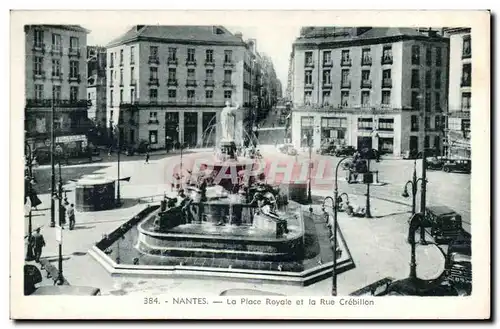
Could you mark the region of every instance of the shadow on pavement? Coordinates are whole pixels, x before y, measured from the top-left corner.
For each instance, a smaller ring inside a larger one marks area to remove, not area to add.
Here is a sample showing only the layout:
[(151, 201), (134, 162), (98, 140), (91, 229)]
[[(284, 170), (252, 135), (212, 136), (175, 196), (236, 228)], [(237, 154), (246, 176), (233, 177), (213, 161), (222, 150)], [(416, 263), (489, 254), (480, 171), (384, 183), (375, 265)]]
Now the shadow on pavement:
[(394, 216), (402, 214), (407, 214), (412, 212), (410, 211), (401, 211), (399, 212), (395, 212), (383, 215), (376, 216), (372, 216), (372, 218), (381, 218)]
[(83, 256), (87, 255), (87, 252), (84, 252), (76, 251), (72, 253), (72, 255), (77, 256)]
[(75, 230), (79, 230), (92, 229), (96, 227), (95, 225), (91, 226), (92, 225), (77, 225), (72, 229)]

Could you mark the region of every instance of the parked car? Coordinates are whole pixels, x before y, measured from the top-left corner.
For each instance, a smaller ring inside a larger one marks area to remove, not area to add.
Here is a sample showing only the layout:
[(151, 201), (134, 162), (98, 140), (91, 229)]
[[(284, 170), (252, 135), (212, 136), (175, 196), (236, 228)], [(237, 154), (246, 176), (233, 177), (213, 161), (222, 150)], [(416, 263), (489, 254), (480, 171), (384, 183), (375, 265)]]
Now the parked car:
[(446, 172), (451, 172), (455, 171), (462, 172), (470, 173), (471, 171), (471, 160), (454, 160), (448, 159), (443, 165), (442, 170)]
[(336, 149), (334, 153), (334, 155), (338, 157), (343, 156), (352, 156), (355, 154), (356, 150), (354, 147), (350, 146), (343, 146), (341, 147)]
[(297, 150), (294, 148), (293, 144), (284, 144), (280, 146), (279, 145), (278, 150), (281, 152), (285, 154), (291, 155), (295, 155), (297, 154)]
[(472, 279), (471, 249), (471, 237), (469, 233), (463, 231), (461, 235), (449, 242), (446, 258), (445, 269), (447, 272), (447, 278), (454, 284), (463, 289), (470, 294)]
[(427, 169), (434, 170), (442, 170), (444, 164), (447, 160), (445, 157), (437, 156), (433, 157), (426, 157)]
[(33, 156), (40, 165), (42, 165), (50, 163), (51, 159), (51, 152), (49, 147), (39, 147), (41, 148), (36, 148), (33, 152)]
[(461, 235), (463, 231), (462, 224), (462, 216), (447, 206), (438, 205), (436, 206), (430, 206), (426, 208), (426, 216), (424, 225), (431, 228), (431, 235), (437, 243), (444, 241), (451, 241)]
[(377, 150), (375, 149), (363, 148), (362, 149), (358, 149), (357, 151), (363, 159), (377, 160), (377, 163), (380, 159), (380, 152)]
[[(414, 149), (406, 151), (403, 155), (403, 159), (409, 160), (414, 159), (421, 159), (423, 155), (423, 152), (415, 149)], [(427, 148), (426, 147), (425, 152), (426, 157), (434, 157), (439, 156), (439, 152), (436, 149), (432, 148)]]
[(390, 277), (386, 277), (362, 288), (348, 295), (351, 296), (458, 296), (459, 294), (455, 287), (441, 278), (433, 280), (427, 280), (417, 279), (417, 281), (411, 278), (407, 278), (399, 280), (395, 280)]
[(335, 142), (325, 142), (327, 143), (323, 143), (317, 152), (322, 155), (329, 154), (334, 154), (336, 147), (334, 143)]

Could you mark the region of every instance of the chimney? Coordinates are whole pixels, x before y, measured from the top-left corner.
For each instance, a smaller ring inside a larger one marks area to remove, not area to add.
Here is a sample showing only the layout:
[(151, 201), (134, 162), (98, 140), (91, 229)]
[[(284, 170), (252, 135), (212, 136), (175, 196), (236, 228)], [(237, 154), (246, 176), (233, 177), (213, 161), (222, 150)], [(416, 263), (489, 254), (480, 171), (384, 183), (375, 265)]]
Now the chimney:
[(233, 35), (236, 35), (234, 36), (240, 39), (242, 39), (243, 36), (241, 32), (237, 31), (239, 32), (237, 32)]
[(136, 30), (137, 32), (142, 29), (145, 25), (136, 25)]

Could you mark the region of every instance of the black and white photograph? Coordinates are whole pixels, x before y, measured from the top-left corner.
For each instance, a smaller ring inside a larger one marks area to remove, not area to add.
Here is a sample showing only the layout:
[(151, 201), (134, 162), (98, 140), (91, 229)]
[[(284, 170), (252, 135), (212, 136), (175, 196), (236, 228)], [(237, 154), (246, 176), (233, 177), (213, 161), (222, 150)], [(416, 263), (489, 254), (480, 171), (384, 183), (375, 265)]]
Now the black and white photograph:
[[(233, 308), (243, 318), (255, 317), (261, 308), (279, 317), (287, 307), (303, 307), (296, 317), (307, 318), (307, 307), (316, 317), (341, 318), (344, 311), (355, 317), (399, 303), (396, 295), (441, 305), (445, 296), (478, 308), (478, 313), (489, 317), (489, 129), (489, 36), (489, 13), (480, 11), (455, 14), (463, 24), (437, 24), (424, 15), (417, 21), (366, 20), (336, 18), (328, 21), (326, 13), (316, 19), (282, 11), (274, 23), (269, 14), (251, 13), (248, 19), (220, 19), (220, 24), (174, 19), (179, 13), (169, 12), (136, 22), (118, 10), (106, 22), (94, 18), (91, 11), (81, 12), (72, 20), (43, 13), (39, 17), (14, 10), (12, 28), (18, 50), (10, 62), (21, 73), (10, 86), (19, 98), (9, 109), (16, 120), (16, 166), (11, 158), (13, 188), (11, 204), (18, 214), (11, 218), (11, 249), (17, 248), (10, 270), (26, 306), (38, 296), (64, 301), (64, 297), (80, 296), (88, 304), (99, 305), (107, 297), (127, 301), (127, 311), (146, 310), (148, 317), (177, 318), (182, 315), (163, 309), (182, 310), (184, 318), (204, 318), (209, 313), (196, 313), (199, 307), (210, 306), (214, 315), (232, 318)], [(44, 315), (24, 307), (17, 313), (24, 318), (67, 317), (53, 309)], [(113, 316), (131, 317), (117, 303)], [(20, 184), (21, 166), (24, 174), (24, 190)], [(411, 314), (411, 301), (406, 303), (407, 314)], [(108, 315), (97, 311), (99, 319)], [(472, 189), (479, 198), (471, 199)]]

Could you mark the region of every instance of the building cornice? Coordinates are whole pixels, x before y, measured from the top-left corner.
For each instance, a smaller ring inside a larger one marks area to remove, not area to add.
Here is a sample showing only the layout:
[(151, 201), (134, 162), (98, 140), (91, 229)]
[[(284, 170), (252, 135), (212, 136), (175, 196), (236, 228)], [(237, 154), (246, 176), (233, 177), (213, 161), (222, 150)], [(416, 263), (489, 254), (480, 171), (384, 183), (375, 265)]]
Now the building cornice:
[(165, 38), (149, 37), (141, 36), (137, 36), (127, 40), (119, 42), (107, 44), (107, 48), (111, 48), (132, 43), (143, 42), (149, 42), (169, 44), (178, 44), (193, 45), (216, 46), (230, 46), (243, 47), (247, 48), (246, 43), (237, 41), (217, 41), (195, 40), (189, 40), (170, 38), (167, 39)]
[(399, 42), (404, 41), (421, 41), (428, 42), (449, 43), (449, 39), (442, 37), (414, 36), (404, 35), (399, 36), (394, 36), (377, 38), (363, 39), (353, 39), (333, 41), (326, 41), (319, 39), (313, 39), (309, 42), (304, 42), (304, 43), (295, 41), (293, 44), (293, 50), (318, 49), (324, 49), (343, 48), (348, 47), (372, 45), (377, 44), (383, 44)]
[(82, 27), (78, 25), (47, 25), (43, 24), (45, 25), (25, 25), (25, 32), (27, 32), (27, 29), (37, 28), (56, 29), (65, 30), (84, 33), (89, 34), (91, 31)]
[(316, 113), (329, 114), (359, 114), (363, 115), (390, 114), (400, 114), (403, 112), (414, 112), (416, 113), (420, 111), (412, 108), (381, 107), (345, 107), (323, 106), (313, 106), (295, 105), (292, 109), (292, 113), (302, 112), (312, 114)]
[(458, 27), (456, 28), (446, 28), (442, 31), (446, 34), (458, 34), (469, 33), (471, 32), (471, 28), (469, 27)]

